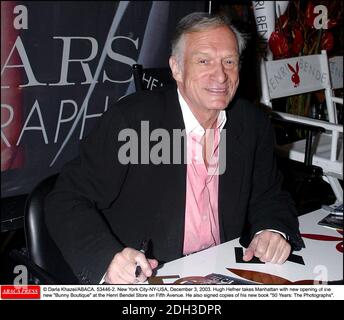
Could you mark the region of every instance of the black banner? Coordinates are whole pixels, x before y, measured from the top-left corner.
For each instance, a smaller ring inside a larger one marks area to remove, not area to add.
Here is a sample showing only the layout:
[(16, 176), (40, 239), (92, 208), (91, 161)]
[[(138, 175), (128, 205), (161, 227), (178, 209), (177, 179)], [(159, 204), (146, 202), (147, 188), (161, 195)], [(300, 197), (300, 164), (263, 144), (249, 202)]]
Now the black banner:
[(1, 176), (2, 180), (1, 197), (29, 193), (35, 185), (44, 178), (59, 171), (64, 163), (76, 156), (78, 142), (86, 136), (97, 120), (115, 101), (134, 91), (131, 64), (139, 63), (147, 67), (167, 67), (170, 50), (170, 39), (176, 24), (180, 18), (193, 11), (205, 11), (205, 1), (188, 2), (160, 1), (137, 2), (133, 1), (44, 2), (40, 1), (1, 1)]

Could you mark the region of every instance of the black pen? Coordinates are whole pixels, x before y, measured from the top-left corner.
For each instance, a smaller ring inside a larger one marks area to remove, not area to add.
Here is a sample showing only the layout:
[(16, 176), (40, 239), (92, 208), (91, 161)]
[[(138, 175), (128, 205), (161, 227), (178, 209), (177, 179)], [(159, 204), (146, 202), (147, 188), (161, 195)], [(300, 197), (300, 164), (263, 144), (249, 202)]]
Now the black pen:
[[(139, 251), (144, 254), (146, 253), (149, 241), (150, 240), (143, 240), (141, 244), (140, 250)], [(135, 272), (135, 276), (136, 278), (139, 277), (142, 271), (141, 267), (137, 264)]]

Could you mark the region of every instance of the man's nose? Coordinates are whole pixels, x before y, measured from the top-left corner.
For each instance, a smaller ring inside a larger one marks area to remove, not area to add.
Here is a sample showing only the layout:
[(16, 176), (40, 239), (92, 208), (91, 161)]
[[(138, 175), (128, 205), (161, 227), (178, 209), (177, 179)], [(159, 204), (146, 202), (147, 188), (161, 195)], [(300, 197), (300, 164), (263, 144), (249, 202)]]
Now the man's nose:
[(213, 77), (217, 82), (222, 83), (226, 82), (228, 78), (227, 73), (226, 74), (225, 69), (222, 63), (219, 63), (214, 66)]

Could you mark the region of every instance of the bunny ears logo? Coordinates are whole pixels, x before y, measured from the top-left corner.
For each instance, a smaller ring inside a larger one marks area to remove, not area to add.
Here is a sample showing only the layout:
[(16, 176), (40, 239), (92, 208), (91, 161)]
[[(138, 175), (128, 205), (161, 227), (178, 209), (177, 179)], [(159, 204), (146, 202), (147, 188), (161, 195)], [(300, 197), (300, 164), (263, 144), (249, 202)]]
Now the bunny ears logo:
[(294, 84), (294, 87), (298, 87), (300, 83), (299, 70), (299, 61), (298, 63), (297, 61), (295, 69), (292, 65), (288, 64), (290, 63), (287, 64), (289, 69), (292, 73), (291, 80)]

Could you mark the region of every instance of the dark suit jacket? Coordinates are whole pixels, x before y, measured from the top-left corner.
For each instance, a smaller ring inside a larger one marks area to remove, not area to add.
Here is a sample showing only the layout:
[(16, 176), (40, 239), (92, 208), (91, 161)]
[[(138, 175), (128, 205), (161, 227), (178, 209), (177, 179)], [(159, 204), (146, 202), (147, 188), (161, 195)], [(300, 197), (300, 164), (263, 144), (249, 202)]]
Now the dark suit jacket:
[[(118, 141), (118, 132), (129, 127), (141, 133), (141, 120), (149, 121), (149, 131), (162, 127), (172, 135), (173, 129), (185, 129), (175, 87), (149, 92), (140, 92), (124, 98), (118, 102), (104, 114), (98, 125), (81, 144), (79, 157), (65, 165), (53, 191), (46, 199), (46, 222), (50, 233), (67, 261), (82, 283), (98, 283), (114, 255), (125, 247), (139, 248), (141, 240), (150, 237), (152, 244), (150, 255), (161, 261), (168, 261), (181, 257), (183, 249), (185, 201), (186, 193), (186, 164), (180, 164), (135, 164), (121, 165), (118, 160), (118, 150), (125, 143)], [(298, 229), (297, 215), (289, 196), (280, 190), (281, 178), (277, 170), (274, 159), (272, 130), (268, 116), (254, 106), (245, 101), (235, 100), (227, 107), (226, 140), (226, 171), (219, 178), (219, 216), (221, 241), (223, 242), (242, 236), (243, 244), (247, 245), (254, 234), (258, 231), (270, 228), (284, 232), (290, 237), (295, 249), (300, 249), (303, 245)]]

